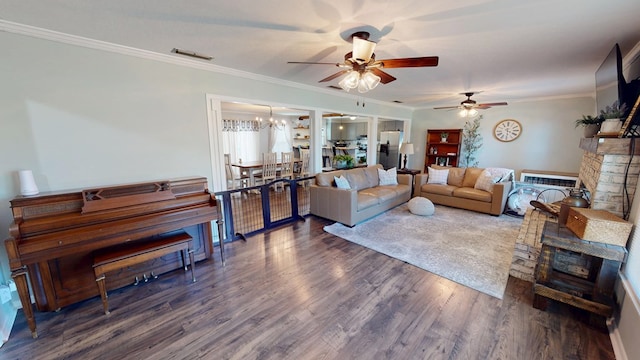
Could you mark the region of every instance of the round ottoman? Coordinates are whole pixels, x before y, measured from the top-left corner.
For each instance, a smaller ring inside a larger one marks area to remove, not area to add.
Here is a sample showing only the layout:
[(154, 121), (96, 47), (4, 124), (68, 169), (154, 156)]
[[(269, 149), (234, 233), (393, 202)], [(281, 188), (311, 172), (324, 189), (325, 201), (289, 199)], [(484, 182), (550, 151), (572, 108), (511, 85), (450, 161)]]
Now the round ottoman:
[(414, 197), (408, 202), (408, 206), (409, 210), (412, 214), (426, 216), (430, 216), (434, 214), (435, 209), (433, 203), (429, 199), (422, 197)]

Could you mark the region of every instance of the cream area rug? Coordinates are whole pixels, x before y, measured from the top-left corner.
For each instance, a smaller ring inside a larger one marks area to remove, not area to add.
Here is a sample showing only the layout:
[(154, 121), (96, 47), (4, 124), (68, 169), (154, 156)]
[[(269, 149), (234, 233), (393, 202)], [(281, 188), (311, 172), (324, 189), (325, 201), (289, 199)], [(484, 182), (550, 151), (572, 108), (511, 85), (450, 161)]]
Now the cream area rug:
[(407, 204), (403, 204), (351, 228), (338, 223), (323, 227), (325, 231), (334, 235), (403, 261), (489, 295), (502, 299), (507, 282), (515, 243), (522, 219), (503, 215), (498, 217), (475, 212), (436, 205), (434, 216), (418, 216), (409, 212)]

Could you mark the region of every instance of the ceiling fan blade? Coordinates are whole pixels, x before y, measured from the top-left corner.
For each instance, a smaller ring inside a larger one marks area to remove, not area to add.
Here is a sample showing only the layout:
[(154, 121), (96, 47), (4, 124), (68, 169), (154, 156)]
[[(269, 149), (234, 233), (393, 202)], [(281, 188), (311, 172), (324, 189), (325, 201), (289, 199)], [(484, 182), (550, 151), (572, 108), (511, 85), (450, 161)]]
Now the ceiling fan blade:
[(396, 80), (396, 78), (389, 74), (377, 68), (371, 68), (370, 71), (381, 78), (380, 82), (384, 84), (386, 84), (395, 80)]
[(384, 68), (390, 68), (413, 67), (430, 67), (438, 65), (439, 57), (437, 56), (432, 56), (430, 57), (401, 58), (393, 59), (379, 60), (375, 63), (382, 63)]
[(447, 106), (443, 107), (435, 107), (432, 109), (456, 109), (461, 107), (459, 106)]
[(508, 105), (507, 102), (497, 102), (495, 103), (487, 103), (477, 104), (478, 107), (486, 107), (499, 106), (503, 106)]
[(325, 82), (330, 81), (341, 76), (346, 73), (350, 71), (351, 70), (342, 70), (319, 81), (320, 82)]

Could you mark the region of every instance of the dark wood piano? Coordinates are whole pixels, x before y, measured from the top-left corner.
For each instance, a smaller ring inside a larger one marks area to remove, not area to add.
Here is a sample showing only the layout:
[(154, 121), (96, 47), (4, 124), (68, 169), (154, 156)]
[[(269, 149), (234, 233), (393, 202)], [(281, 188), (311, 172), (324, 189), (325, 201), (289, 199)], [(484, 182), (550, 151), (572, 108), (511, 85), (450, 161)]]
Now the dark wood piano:
[[(70, 304), (99, 295), (93, 270), (93, 252), (116, 247), (121, 247), (161, 238), (175, 232), (184, 231), (193, 238), (195, 261), (211, 258), (213, 253), (211, 221), (218, 220), (218, 232), (222, 227), (218, 203), (208, 190), (206, 177), (189, 178), (120, 185), (71, 192), (45, 193), (31, 197), (17, 197), (10, 202), (14, 220), (9, 229), (10, 237), (5, 243), (12, 273), (32, 335), (37, 338), (36, 325), (27, 284), (28, 275), (38, 311), (54, 311)], [(116, 271), (107, 277), (107, 289), (113, 289), (132, 284), (136, 276), (150, 273), (159, 274), (182, 267), (182, 262), (179, 253)], [(224, 249), (221, 247), (221, 256), (224, 263)]]

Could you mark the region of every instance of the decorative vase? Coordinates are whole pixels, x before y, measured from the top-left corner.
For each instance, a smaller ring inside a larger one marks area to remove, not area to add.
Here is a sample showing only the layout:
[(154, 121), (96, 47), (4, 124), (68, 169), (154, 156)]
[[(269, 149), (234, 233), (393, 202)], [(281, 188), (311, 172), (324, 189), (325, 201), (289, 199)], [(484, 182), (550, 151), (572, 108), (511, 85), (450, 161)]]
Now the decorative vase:
[(607, 119), (602, 123), (600, 133), (617, 133), (621, 130), (622, 123), (619, 119)]
[(584, 135), (583, 133), (584, 138), (591, 138), (595, 136), (600, 130), (600, 124), (589, 124), (584, 126)]
[(347, 161), (343, 160), (336, 160), (334, 163), (334, 167), (337, 169), (342, 169), (347, 167)]
[(441, 142), (443, 143), (447, 143), (447, 138), (441, 138)]

